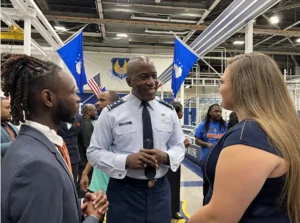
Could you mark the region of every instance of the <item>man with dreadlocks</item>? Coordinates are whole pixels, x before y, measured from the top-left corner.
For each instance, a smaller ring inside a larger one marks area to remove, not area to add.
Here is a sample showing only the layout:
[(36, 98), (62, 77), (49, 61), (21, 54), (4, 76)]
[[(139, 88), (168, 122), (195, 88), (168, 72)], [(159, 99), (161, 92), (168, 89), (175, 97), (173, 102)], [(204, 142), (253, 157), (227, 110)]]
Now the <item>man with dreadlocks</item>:
[[(226, 133), (227, 127), (227, 123), (223, 120), (222, 115), (222, 110), (219, 104), (214, 104), (209, 107), (205, 119), (201, 122), (196, 130), (195, 135), (195, 141), (197, 145), (201, 146), (201, 149), (200, 160), (202, 172), (204, 173), (204, 169), (203, 165), (204, 161), (207, 156), (209, 152), (209, 149)], [(207, 181), (205, 177), (202, 179), (204, 180), (203, 189), (203, 196), (205, 197), (208, 192), (209, 187), (209, 183)]]
[[(21, 122), (24, 123), (21, 127), (19, 135), (11, 145), (4, 158), (2, 164), (1, 201), (2, 223), (9, 223), (15, 222), (22, 223), (78, 223), (83, 221), (80, 206), (80, 200), (78, 200), (71, 169), (71, 163), (67, 149), (61, 137), (56, 134), (61, 122), (71, 122), (75, 119), (77, 104), (80, 100), (75, 92), (76, 88), (72, 77), (55, 64), (24, 55), (8, 54), (3, 59), (1, 69), (1, 77), (3, 81), (3, 89), (5, 96), (11, 96), (12, 123), (17, 125)], [(108, 204), (106, 197), (101, 191), (94, 194), (87, 194), (81, 207), (86, 217), (84, 223), (96, 223), (107, 210)]]

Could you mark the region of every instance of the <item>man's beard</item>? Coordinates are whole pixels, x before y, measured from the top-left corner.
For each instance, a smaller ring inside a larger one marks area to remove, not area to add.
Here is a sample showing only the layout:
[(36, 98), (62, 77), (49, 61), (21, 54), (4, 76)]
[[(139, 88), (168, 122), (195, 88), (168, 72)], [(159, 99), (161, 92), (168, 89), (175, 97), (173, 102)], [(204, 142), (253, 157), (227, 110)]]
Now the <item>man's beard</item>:
[(1, 118), (1, 121), (10, 122), (12, 120), (12, 116), (10, 115), (8, 116), (7, 116), (3, 118)]
[(60, 121), (69, 123), (73, 123), (75, 120), (75, 116), (73, 116), (72, 111), (71, 112), (70, 108), (60, 101), (57, 102), (56, 118)]

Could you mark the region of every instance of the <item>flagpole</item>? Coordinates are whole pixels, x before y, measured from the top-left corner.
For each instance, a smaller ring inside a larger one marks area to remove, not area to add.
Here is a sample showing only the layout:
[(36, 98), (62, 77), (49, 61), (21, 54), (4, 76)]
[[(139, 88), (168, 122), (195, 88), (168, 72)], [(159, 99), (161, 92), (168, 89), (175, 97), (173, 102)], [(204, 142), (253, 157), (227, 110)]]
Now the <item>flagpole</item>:
[(161, 86), (161, 99), (163, 100), (164, 95), (163, 86), (162, 84)]
[(43, 57), (42, 60), (44, 60), (50, 56), (54, 54), (52, 53), (54, 53), (60, 48), (64, 45), (66, 44), (74, 38), (88, 25), (90, 24), (87, 24), (84, 26), (71, 36), (66, 40), (63, 42), (63, 45), (60, 45), (57, 49), (51, 50), (53, 51)]
[(63, 45), (67, 44), (67, 43), (77, 36), (85, 27), (89, 25), (89, 23), (87, 24), (80, 29), (65, 41), (64, 40), (64, 44)]
[(95, 94), (92, 94), (90, 97), (83, 102), (81, 103), (84, 104), (95, 95), (96, 96)]
[[(185, 94), (184, 89), (184, 83), (183, 83), (180, 90), (180, 102), (183, 107), (183, 111), (184, 109), (184, 92)], [(184, 123), (184, 119), (183, 117), (180, 121), (183, 126)]]

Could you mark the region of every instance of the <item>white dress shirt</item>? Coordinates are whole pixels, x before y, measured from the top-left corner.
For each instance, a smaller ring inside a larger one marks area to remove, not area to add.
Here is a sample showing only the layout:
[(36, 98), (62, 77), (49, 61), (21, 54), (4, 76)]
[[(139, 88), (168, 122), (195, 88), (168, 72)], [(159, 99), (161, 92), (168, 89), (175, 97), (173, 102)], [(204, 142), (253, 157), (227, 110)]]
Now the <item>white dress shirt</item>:
[[(58, 146), (62, 147), (64, 142), (62, 138), (58, 135), (57, 135), (56, 131), (51, 129), (47, 126), (43, 125), (39, 123), (27, 120), (26, 119), (24, 125), (27, 125), (36, 129), (46, 136), (54, 145), (58, 152), (61, 156), (64, 161), (65, 161), (58, 149), (57, 146)], [(67, 169), (69, 169), (67, 163), (65, 162)]]
[(36, 129), (46, 136), (54, 145), (63, 146), (63, 138), (58, 135), (57, 134), (55, 130), (51, 130), (48, 126), (43, 125), (39, 123), (27, 120), (26, 119), (24, 124), (32, 127)]
[[(139, 152), (143, 147), (143, 134), (142, 113), (143, 107), (140, 99), (130, 93), (129, 95), (123, 98), (126, 101), (111, 110), (104, 109), (96, 123), (89, 148), (87, 150), (87, 158), (92, 165), (100, 169), (111, 177), (121, 179), (127, 176), (138, 179), (147, 179), (144, 173), (144, 169), (131, 169), (126, 167), (126, 160), (128, 155)], [(158, 101), (161, 99), (157, 98), (149, 102), (148, 108), (151, 118), (153, 133), (154, 148), (160, 149), (168, 153), (170, 161), (170, 168), (175, 172), (178, 168), (185, 155), (185, 149), (183, 144), (184, 138), (184, 134), (180, 125), (176, 112)], [(161, 165), (157, 169), (155, 179), (161, 178), (167, 173), (169, 166)], [(111, 146), (112, 152), (108, 152)]]

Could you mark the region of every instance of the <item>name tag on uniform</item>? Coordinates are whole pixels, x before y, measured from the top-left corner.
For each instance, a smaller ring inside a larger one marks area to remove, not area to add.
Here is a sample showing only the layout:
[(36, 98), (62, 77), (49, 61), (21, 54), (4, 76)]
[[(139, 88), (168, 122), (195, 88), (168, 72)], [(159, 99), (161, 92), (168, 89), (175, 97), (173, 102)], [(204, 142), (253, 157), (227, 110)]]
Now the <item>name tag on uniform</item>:
[(119, 123), (119, 126), (130, 125), (133, 123), (130, 121), (126, 122)]
[(168, 121), (168, 118), (166, 114), (164, 113), (162, 113), (161, 116), (161, 120), (164, 121)]

